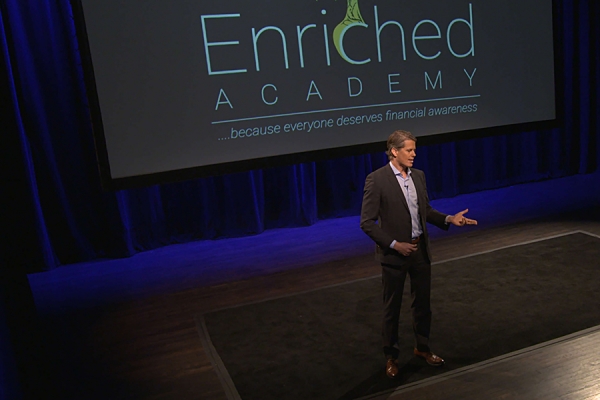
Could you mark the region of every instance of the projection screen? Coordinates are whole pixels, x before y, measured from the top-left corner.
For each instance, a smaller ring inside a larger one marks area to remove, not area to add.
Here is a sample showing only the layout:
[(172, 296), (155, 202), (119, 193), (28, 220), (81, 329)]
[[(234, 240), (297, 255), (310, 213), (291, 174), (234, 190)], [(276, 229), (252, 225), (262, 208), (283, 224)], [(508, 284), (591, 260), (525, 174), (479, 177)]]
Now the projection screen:
[(312, 154), (333, 154), (335, 149), (371, 150), (396, 129), (411, 130), (417, 137), (450, 134), (556, 119), (552, 0), (514, 0), (496, 1), (430, 0), (426, 1), (342, 0), (251, 1), (243, 0), (73, 0), (97, 146), (104, 184), (125, 188), (129, 183), (169, 181), (171, 177), (195, 177), (267, 166), (291, 160), (310, 160)]

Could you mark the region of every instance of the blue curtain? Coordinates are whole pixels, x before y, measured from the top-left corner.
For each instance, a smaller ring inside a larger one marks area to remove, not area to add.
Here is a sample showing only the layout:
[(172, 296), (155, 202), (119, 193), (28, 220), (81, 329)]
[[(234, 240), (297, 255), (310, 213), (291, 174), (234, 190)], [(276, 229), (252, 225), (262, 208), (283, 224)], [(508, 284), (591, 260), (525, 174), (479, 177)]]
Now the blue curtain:
[[(68, 0), (2, 0), (0, 24), (6, 101), (4, 112), (13, 123), (3, 133), (3, 187), (15, 195), (2, 204), (2, 211), (9, 213), (14, 239), (5, 245), (10, 265), (23, 265), (29, 272), (52, 269), (60, 265), (102, 257), (122, 257), (167, 244), (199, 239), (212, 239), (255, 234), (271, 228), (310, 225), (321, 219), (359, 214), (365, 175), (386, 162), (385, 154), (381, 153), (248, 172), (137, 189), (108, 192), (101, 191), (71, 7)], [(430, 194), (434, 199), (521, 183), (592, 172), (597, 168), (598, 148), (599, 14), (597, 1), (560, 1), (556, 2), (557, 16), (559, 103), (565, 114), (564, 127), (548, 131), (526, 132), (419, 147), (416, 167), (426, 170)]]

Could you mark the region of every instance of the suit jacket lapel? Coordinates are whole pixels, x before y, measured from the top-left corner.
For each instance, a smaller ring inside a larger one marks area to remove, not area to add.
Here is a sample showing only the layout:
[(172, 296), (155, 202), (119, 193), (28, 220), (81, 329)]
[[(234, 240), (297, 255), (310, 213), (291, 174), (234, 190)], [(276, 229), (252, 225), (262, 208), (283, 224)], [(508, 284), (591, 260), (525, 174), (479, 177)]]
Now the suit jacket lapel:
[(415, 179), (415, 174), (413, 174), (413, 182), (415, 185), (418, 201), (419, 211), (421, 222), (423, 226), (423, 230), (426, 222), (425, 219), (425, 206), (426, 202), (425, 199), (426, 193), (426, 189), (423, 184), (421, 177)]
[(388, 163), (387, 167), (387, 171), (386, 176), (389, 182), (388, 186), (392, 188), (394, 198), (395, 197), (399, 197), (406, 210), (409, 210), (406, 198), (401, 188), (397, 178), (392, 169)]

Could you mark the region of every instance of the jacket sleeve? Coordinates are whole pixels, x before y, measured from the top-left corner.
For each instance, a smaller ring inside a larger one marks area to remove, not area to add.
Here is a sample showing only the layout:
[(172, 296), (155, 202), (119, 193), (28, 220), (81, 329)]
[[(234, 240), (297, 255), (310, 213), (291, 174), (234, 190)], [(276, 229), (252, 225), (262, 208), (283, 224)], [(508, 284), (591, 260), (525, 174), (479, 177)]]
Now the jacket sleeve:
[(425, 175), (423, 174), (421, 175), (425, 189), (424, 196), (425, 194), (426, 218), (426, 222), (434, 225), (444, 230), (449, 230), (449, 225), (445, 223), (445, 219), (447, 215), (438, 211), (431, 206), (429, 201), (427, 188)]
[(367, 176), (365, 183), (362, 206), (361, 212), (360, 227), (376, 244), (385, 249), (389, 248), (390, 245), (394, 239), (379, 226), (378, 221), (380, 216), (381, 194), (381, 187), (376, 182), (373, 173), (372, 173)]

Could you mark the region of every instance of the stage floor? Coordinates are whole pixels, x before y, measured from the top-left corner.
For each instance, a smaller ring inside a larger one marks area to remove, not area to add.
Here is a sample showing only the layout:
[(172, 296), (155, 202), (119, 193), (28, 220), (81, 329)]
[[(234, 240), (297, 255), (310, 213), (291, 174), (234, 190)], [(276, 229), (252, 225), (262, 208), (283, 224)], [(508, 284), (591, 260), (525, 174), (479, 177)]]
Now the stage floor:
[[(61, 398), (226, 399), (226, 393), (198, 337), (193, 316), (204, 312), (363, 278), (379, 274), (379, 267), (373, 258), (373, 245), (358, 227), (358, 217), (321, 221), (310, 227), (270, 230), (257, 236), (174, 245), (138, 254), (127, 259), (105, 260), (64, 266), (52, 271), (30, 275), (29, 279), (43, 327), (47, 330), (49, 353), (60, 387)], [(580, 230), (600, 236), (600, 184), (596, 173), (477, 193), (431, 202), (441, 211), (453, 213), (469, 207), (469, 216), (479, 220), (480, 226), (442, 232), (432, 229), (432, 247), (434, 259), (440, 261)], [(536, 385), (542, 385), (541, 395), (527, 398), (554, 398), (552, 388), (571, 388), (566, 398), (593, 398), (600, 395), (600, 390), (584, 378), (596, 376), (593, 371), (572, 367), (569, 373), (548, 375), (541, 367), (562, 361), (566, 350), (543, 352), (540, 362), (522, 362), (525, 357), (510, 359), (533, 378), (518, 380), (534, 392)], [(490, 380), (486, 368), (412, 390), (410, 397), (402, 393), (402, 398), (437, 398), (427, 391), (450, 384), (460, 385), (465, 394), (462, 399), (498, 398), (501, 392)], [(595, 333), (588, 339), (595, 341), (591, 348), (597, 348), (599, 334)], [(505, 390), (510, 389), (515, 380), (507, 379)], [(575, 339), (559, 345), (579, 344)], [(572, 381), (580, 382), (580, 387), (572, 387)]]
[(595, 327), (565, 337), (515, 352), (481, 363), (400, 388), (390, 395), (389, 393), (367, 397), (374, 400), (392, 399), (401, 400), (477, 400), (481, 399), (542, 400), (562, 399), (585, 400), (598, 399), (600, 395), (600, 371), (597, 353), (591, 350), (600, 346), (600, 327)]

